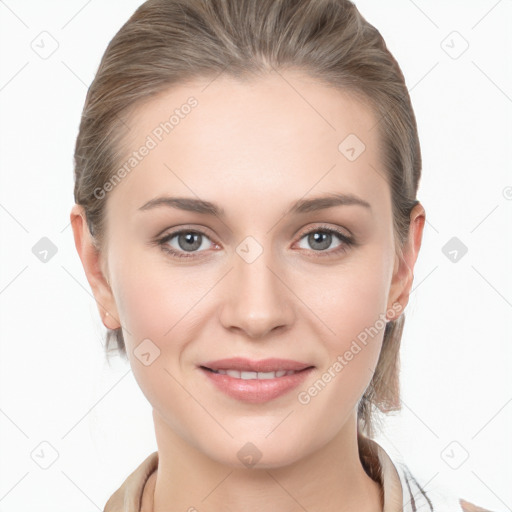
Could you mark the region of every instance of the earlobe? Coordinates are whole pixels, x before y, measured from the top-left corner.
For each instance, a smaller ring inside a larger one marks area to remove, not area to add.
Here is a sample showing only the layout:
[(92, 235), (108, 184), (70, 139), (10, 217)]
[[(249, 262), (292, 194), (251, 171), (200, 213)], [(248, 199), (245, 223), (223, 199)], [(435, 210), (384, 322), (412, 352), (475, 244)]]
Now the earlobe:
[(102, 321), (105, 327), (112, 330), (116, 329), (120, 327), (120, 322), (112, 317), (107, 310), (106, 312), (105, 310), (104, 316), (102, 319)]
[(420, 202), (411, 211), (410, 218), (409, 235), (407, 240), (402, 249), (400, 256), (396, 255), (392, 281), (389, 294), (388, 309), (394, 304), (399, 303), (403, 312), (408, 302), (414, 278), (414, 268), (421, 245), (423, 231), (425, 220), (425, 211)]
[(82, 206), (75, 204), (72, 209), (70, 215), (70, 220), (73, 231), (75, 246), (78, 253), (88, 281), (94, 296), (103, 324), (109, 329), (115, 329), (120, 327), (116, 305), (110, 284), (107, 277), (102, 270), (102, 255), (98, 250), (95, 245), (87, 224), (84, 210)]

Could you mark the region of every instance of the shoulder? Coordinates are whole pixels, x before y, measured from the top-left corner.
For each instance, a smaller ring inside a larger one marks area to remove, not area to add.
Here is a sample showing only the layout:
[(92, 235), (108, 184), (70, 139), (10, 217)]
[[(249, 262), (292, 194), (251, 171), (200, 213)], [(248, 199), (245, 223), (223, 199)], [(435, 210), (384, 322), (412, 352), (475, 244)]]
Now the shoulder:
[(105, 505), (103, 512), (139, 512), (141, 502), (143, 498), (144, 489), (148, 481), (158, 466), (158, 452), (156, 451), (148, 456), (136, 469), (131, 472), (118, 489), (114, 492)]
[(459, 502), (463, 511), (464, 512), (492, 512), (488, 510), (466, 501), (460, 498)]

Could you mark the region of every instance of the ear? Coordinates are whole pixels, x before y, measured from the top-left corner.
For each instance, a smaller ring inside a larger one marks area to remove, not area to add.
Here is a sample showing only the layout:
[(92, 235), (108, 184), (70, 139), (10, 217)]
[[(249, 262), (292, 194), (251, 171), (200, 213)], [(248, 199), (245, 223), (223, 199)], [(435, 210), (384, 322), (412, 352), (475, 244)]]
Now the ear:
[(113, 294), (106, 273), (102, 268), (103, 256), (94, 244), (93, 239), (86, 221), (85, 212), (82, 206), (75, 204), (72, 209), (70, 215), (70, 220), (72, 227), (74, 236), (75, 246), (80, 258), (88, 281), (93, 293), (103, 324), (109, 329), (115, 329), (120, 327), (119, 318)]
[(425, 219), (425, 211), (420, 202), (412, 210), (410, 216), (409, 235), (407, 240), (402, 249), (400, 256), (396, 255), (391, 285), (388, 300), (388, 310), (392, 309), (393, 304), (399, 303), (401, 307), (400, 312), (404, 310), (409, 300), (410, 293), (414, 277), (413, 271), (421, 245), (422, 238)]

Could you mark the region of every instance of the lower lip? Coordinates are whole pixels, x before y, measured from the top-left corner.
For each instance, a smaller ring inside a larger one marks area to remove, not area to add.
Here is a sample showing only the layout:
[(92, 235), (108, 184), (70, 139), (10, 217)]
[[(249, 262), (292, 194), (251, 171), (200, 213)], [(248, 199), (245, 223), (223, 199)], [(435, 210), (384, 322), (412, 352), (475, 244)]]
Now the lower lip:
[(291, 375), (287, 375), (270, 379), (251, 379), (245, 380), (232, 377), (225, 374), (221, 374), (200, 368), (217, 388), (229, 396), (238, 400), (253, 404), (263, 403), (272, 400), (289, 392), (301, 384), (311, 372), (314, 369), (311, 367)]

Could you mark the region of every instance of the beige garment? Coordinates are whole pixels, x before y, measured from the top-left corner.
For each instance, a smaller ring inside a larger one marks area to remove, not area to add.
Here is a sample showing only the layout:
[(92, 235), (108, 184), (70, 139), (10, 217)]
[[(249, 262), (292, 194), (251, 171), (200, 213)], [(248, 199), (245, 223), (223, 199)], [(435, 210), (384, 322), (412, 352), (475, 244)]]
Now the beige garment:
[(158, 453), (156, 450), (146, 458), (126, 479), (121, 486), (110, 498), (105, 505), (104, 512), (151, 512), (153, 507), (153, 496), (156, 479), (158, 463)]
[[(422, 507), (417, 498), (420, 493), (416, 493), (416, 505), (409, 487), (408, 493), (404, 494), (402, 484), (407, 479), (400, 465), (400, 475), (395, 465), (389, 456), (379, 444), (368, 438), (359, 438), (362, 463), (369, 475), (380, 484), (383, 490), (384, 502), (383, 512), (399, 512), (427, 510), (426, 506), (427, 501), (432, 509), (429, 498), (424, 501)], [(153, 504), (153, 498), (156, 480), (158, 463), (158, 453), (156, 450), (146, 458), (126, 479), (118, 490), (113, 494), (105, 505), (104, 512), (152, 512)], [(488, 510), (476, 506), (463, 500), (455, 502), (455, 508), (450, 507), (450, 511), (475, 512), (489, 512)]]

